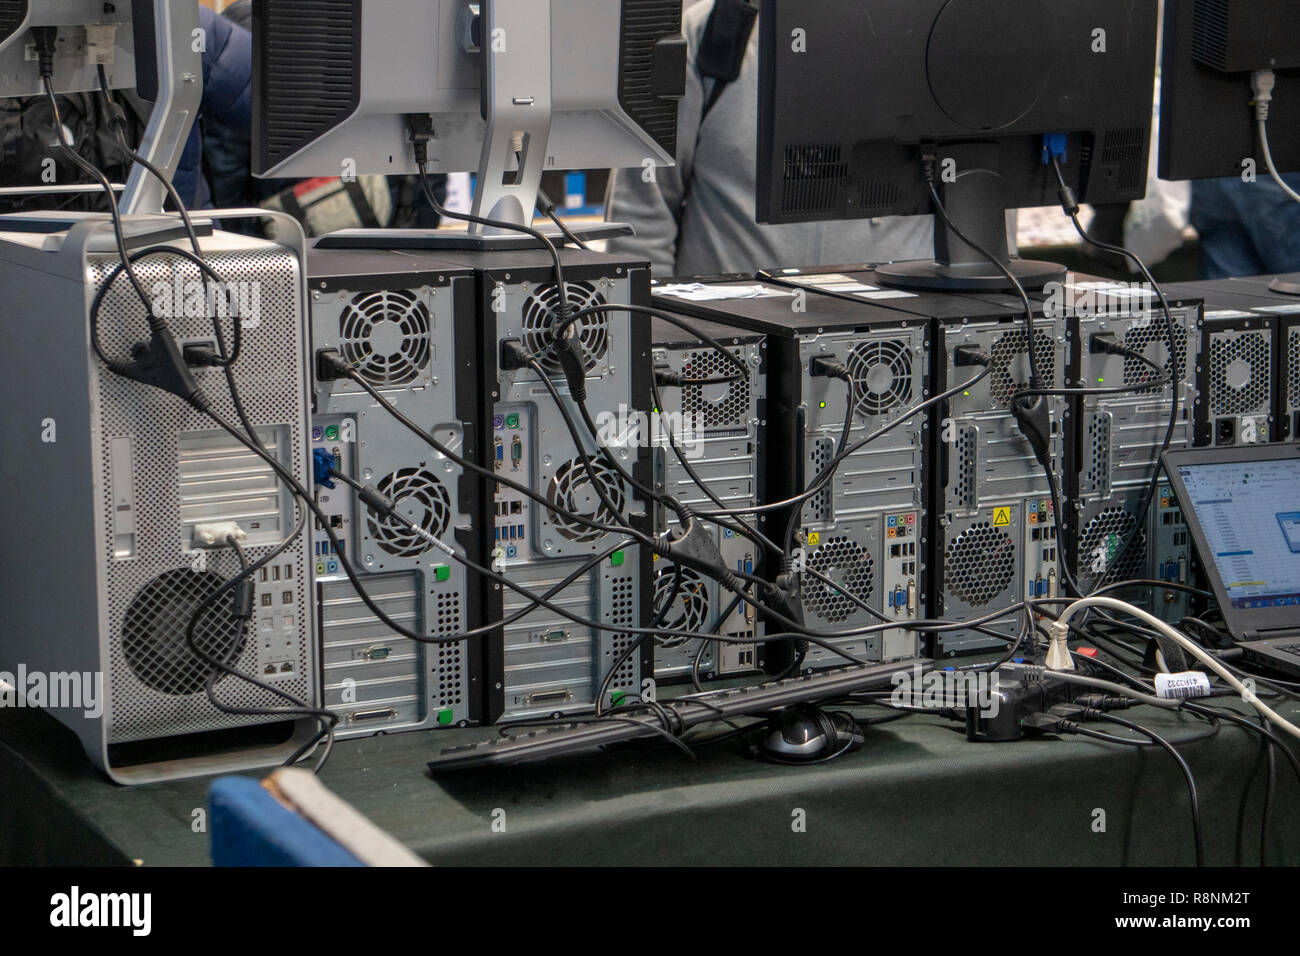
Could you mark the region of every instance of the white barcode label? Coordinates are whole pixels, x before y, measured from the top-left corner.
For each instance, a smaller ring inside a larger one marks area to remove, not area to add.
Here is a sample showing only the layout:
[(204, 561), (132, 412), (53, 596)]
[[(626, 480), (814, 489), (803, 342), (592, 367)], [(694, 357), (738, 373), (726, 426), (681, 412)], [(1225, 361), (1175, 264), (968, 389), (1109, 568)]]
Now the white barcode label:
[(1183, 699), (1209, 696), (1211, 691), (1209, 678), (1205, 673), (1196, 671), (1169, 674), (1163, 673), (1155, 675), (1155, 688), (1157, 696), (1166, 699)]

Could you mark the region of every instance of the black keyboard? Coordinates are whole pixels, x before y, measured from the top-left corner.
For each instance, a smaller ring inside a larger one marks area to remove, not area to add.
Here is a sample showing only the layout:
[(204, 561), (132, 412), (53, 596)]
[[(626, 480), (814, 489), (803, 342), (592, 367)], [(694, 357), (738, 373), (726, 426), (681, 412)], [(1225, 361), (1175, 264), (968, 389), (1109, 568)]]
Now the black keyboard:
[[(829, 700), (872, 689), (891, 686), (894, 673), (913, 673), (918, 661), (903, 661), (884, 664), (857, 666), (817, 672), (767, 684), (730, 688), (661, 702), (682, 732), (696, 725), (731, 717), (762, 713), (793, 704)], [(617, 715), (621, 719), (602, 719), (522, 732), (515, 735), (444, 749), (428, 765), (434, 773), (487, 766), (504, 766), (585, 752), (628, 740), (662, 738), (657, 729), (665, 727), (660, 718), (643, 711)], [(931, 668), (932, 662), (919, 662), (923, 672)]]

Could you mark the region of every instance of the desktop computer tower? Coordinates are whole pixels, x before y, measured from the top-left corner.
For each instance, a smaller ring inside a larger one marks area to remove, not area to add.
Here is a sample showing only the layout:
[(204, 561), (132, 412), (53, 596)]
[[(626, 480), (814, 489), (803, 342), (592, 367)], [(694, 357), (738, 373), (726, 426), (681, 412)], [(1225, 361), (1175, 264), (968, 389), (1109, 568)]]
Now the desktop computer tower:
[[(686, 381), (680, 386), (659, 385), (653, 423), (655, 487), (698, 512), (717, 512), (720, 503), (731, 509), (753, 508), (763, 500), (763, 476), (760, 470), (759, 431), (767, 415), (767, 340), (763, 334), (691, 319), (691, 324), (723, 345), (745, 364), (746, 376), (706, 343), (671, 323), (657, 318), (652, 324), (654, 372), (665, 371)], [(731, 677), (764, 669), (763, 623), (754, 609), (714, 578), (657, 558), (652, 566), (655, 616), (664, 613), (663, 626), (676, 630), (692, 630), (755, 643), (727, 643), (666, 635), (656, 640), (654, 674), (658, 683)], [(707, 523), (727, 568), (760, 574), (764, 563), (773, 558), (740, 531)], [(654, 508), (656, 533), (676, 530), (681, 522), (673, 511), (660, 504)], [(742, 513), (737, 519), (754, 527), (759, 515)], [(707, 384), (711, 380), (731, 377), (735, 381)]]
[[(607, 525), (619, 524), (601, 500), (554, 399), (531, 368), (509, 370), (502, 365), (502, 343), (515, 340), (536, 356), (575, 421), (601, 490), (645, 534), (652, 528), (647, 502), (599, 456), (572, 400), (549, 337), (559, 296), (551, 257), (544, 251), (438, 251), (438, 259), (475, 272), (480, 349), (473, 374), (484, 383), (481, 412), (487, 434), (483, 458), (496, 473), (530, 488), (546, 505), (491, 479), (483, 482), (476, 514), (487, 562), (507, 578), (540, 595), (576, 574), (549, 602), (571, 615), (540, 607), (526, 612), (532, 600), (492, 579), (481, 577), (485, 622), (509, 621), (483, 642), (485, 721), (494, 722), (591, 709), (606, 675), (651, 621), (650, 555), (633, 538), (593, 529), (568, 516), (574, 513)], [(587, 375), (587, 405), (613, 457), (644, 487), (652, 482), (651, 452), (639, 427), (650, 413), (651, 350), (649, 317), (617, 310), (579, 319), (579, 334)], [(649, 264), (564, 248), (561, 253), (570, 311), (598, 304), (649, 304)], [(653, 642), (647, 638), (618, 665), (606, 688), (603, 707), (647, 693), (653, 670)], [(583, 622), (597, 623), (621, 630), (601, 630)]]
[[(1011, 395), (1029, 384), (1028, 338), (1023, 308), (1010, 296), (916, 293), (884, 288), (869, 265), (770, 270), (762, 273), (809, 295), (893, 312), (929, 323), (930, 397), (977, 377), (980, 366), (963, 364), (958, 349), (967, 345), (990, 356), (992, 373), (933, 408), (928, 493), (925, 506), (933, 616), (956, 622), (976, 620), (1029, 598), (1061, 595), (1058, 569), (1060, 534), (1045, 474), (1010, 410)], [(1013, 613), (981, 625), (1001, 637), (970, 630), (933, 631), (927, 652), (937, 658), (1004, 650), (1022, 627), (1023, 616)], [(1034, 327), (1044, 386), (1061, 387), (1065, 373), (1065, 320), (1048, 317), (1037, 307)], [(1065, 406), (1063, 399), (1049, 398), (1052, 471), (1062, 474)]]
[[(917, 632), (900, 627), (837, 638), (834, 632), (923, 618), (928, 600), (925, 515), (929, 421), (925, 413), (899, 418), (928, 395), (927, 344), (929, 321), (869, 306), (801, 295), (778, 285), (735, 278), (709, 282), (706, 302), (671, 294), (672, 286), (660, 289), (655, 303), (678, 314), (762, 333), (767, 337), (767, 410), (759, 438), (761, 468), (765, 476), (767, 503), (800, 496), (838, 453), (847, 419), (849, 446), (892, 423), (900, 424), (845, 457), (830, 481), (797, 509), (793, 546), (800, 587), (792, 603), (804, 626), (855, 658), (870, 661), (906, 660), (920, 655)], [(810, 643), (804, 649), (803, 668), (831, 667), (850, 661), (834, 649)], [(780, 545), (793, 516), (789, 507), (771, 512), (760, 528)], [(790, 642), (767, 647), (767, 670), (789, 667)], [(820, 374), (822, 361), (845, 365), (852, 383)], [(790, 630), (775, 618), (766, 620), (767, 633)]]
[(1300, 275), (1235, 278), (1205, 285), (1214, 287), (1215, 296), (1230, 296), (1237, 307), (1276, 318), (1277, 326), (1277, 379), (1276, 397), (1277, 409), (1274, 427), (1275, 438), (1280, 441), (1300, 439), (1300, 298), (1295, 293)]
[[(1196, 557), (1179, 504), (1162, 475), (1143, 518), (1138, 515), (1159, 465), (1159, 451), (1169, 430), (1172, 390), (1167, 387), (1119, 393), (1075, 396), (1070, 400), (1065, 463), (1069, 524), (1078, 531), (1062, 541), (1072, 575), (1085, 595), (1108, 584), (1137, 579), (1196, 585)], [(1170, 353), (1167, 320), (1156, 296), (1134, 295), (1129, 286), (1078, 276), (1062, 297), (1068, 315), (1069, 359), (1068, 382), (1075, 387), (1100, 389), (1139, 386), (1157, 373), (1133, 357), (1105, 352), (1102, 339), (1138, 353), (1177, 377), (1179, 399), (1169, 449), (1193, 446), (1198, 369), (1201, 365), (1201, 302), (1166, 292), (1171, 311), (1175, 350)], [(1160, 590), (1145, 588), (1122, 596), (1175, 623), (1192, 610), (1188, 593), (1174, 588)]]
[[(220, 669), (188, 645), (186, 626), (196, 619), (195, 645), (207, 655), (315, 707), (321, 703), (311, 584), (311, 535), (293, 533), (303, 507), (270, 467), (203, 413), (176, 396), (111, 372), (88, 343), (92, 300), (104, 292), (94, 333), (108, 360), (129, 363), (149, 341), (148, 308), (163, 320), (180, 347), (216, 345), (209, 303), (225, 301), (228, 311), (219, 321), (229, 348), (234, 321), (243, 323), (241, 350), (232, 370), (247, 417), (263, 448), (302, 484), (310, 488), (305, 253), (300, 227), (287, 217), (269, 216), (276, 239), (255, 239), (198, 227), (204, 258), (223, 283), (205, 288), (199, 269), (178, 256), (152, 255), (136, 260), (135, 270), (152, 303), (147, 308), (124, 275), (103, 289), (121, 262), (106, 215), (28, 214), (0, 220), (0, 276), (8, 319), (0, 328), (0, 345), (10, 365), (0, 385), (6, 407), (19, 413), (0, 441), (3, 521), (15, 544), (0, 557), (0, 589), (6, 596), (6, 628), (0, 640), (0, 669), (11, 675), (40, 672), (51, 682), (102, 677), (101, 713), (64, 699), (48, 701), (50, 712), (76, 732), (92, 761), (116, 782), (136, 783), (270, 765), (287, 759), (321, 729), (313, 717), (222, 711), (204, 692), (209, 676), (217, 675), (212, 693), (225, 707), (269, 711), (287, 705), (279, 696)], [(162, 244), (189, 251), (174, 217), (127, 217), (127, 240), (134, 248)], [(265, 559), (287, 538), (289, 544), (254, 576), (251, 608), (237, 606), (233, 590), (211, 598), (242, 569), (238, 554), (225, 543), (228, 532), (240, 536), (249, 563)], [(193, 376), (212, 409), (230, 423), (239, 420), (223, 375), (217, 368), (196, 368)]]
[[(482, 639), (422, 644), (390, 631), (362, 601), (340, 566), (346, 559), (376, 603), (394, 620), (434, 640), (464, 632), (483, 623), (480, 577), (407, 528), (369, 512), (349, 485), (336, 479), (332, 488), (317, 486), (318, 501), (340, 543), (340, 554), (317, 519), (312, 536), (316, 620), (321, 642), (324, 704), (339, 715), (336, 737), (467, 725), (481, 721), (483, 712)], [(477, 374), (480, 346), (475, 272), (421, 255), (374, 249), (313, 249), (308, 258), (313, 353), (332, 348), (397, 409), (461, 457), (479, 462), (484, 445), (482, 381)], [(380, 491), (421, 528), (453, 546), (475, 563), (484, 564), (480, 517), (481, 481), (400, 423), (355, 381), (313, 378), (312, 450), (325, 450), (337, 470)]]
[(1278, 317), (1260, 307), (1269, 304), (1254, 296), (1236, 291), (1236, 279), (1213, 282), (1182, 283), (1164, 287), (1167, 296), (1201, 298), (1205, 303), (1201, 335), (1201, 361), (1198, 373), (1198, 399), (1196, 409), (1196, 445), (1201, 446), (1228, 446), (1275, 441), (1276, 366)]

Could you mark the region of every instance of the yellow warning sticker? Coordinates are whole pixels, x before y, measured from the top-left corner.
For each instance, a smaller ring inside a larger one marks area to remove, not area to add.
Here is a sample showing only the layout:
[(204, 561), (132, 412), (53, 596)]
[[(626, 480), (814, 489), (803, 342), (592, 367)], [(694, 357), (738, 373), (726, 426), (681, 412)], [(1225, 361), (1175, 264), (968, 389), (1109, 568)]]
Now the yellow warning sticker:
[(807, 535), (807, 542), (809, 546), (818, 546), (820, 542), (820, 534), (817, 532), (809, 532)]
[(1009, 526), (1011, 522), (1011, 509), (1007, 507), (996, 508), (993, 523), (995, 527), (1002, 527)]

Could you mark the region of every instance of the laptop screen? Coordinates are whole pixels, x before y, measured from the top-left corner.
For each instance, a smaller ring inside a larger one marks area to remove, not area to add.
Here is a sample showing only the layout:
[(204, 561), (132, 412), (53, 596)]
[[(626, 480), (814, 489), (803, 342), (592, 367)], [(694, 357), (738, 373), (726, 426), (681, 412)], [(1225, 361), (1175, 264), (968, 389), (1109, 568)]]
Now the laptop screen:
[(1183, 507), (1194, 514), (1203, 536), (1201, 559), (1213, 563), (1233, 609), (1243, 611), (1300, 606), (1300, 458), (1176, 465), (1185, 492)]

